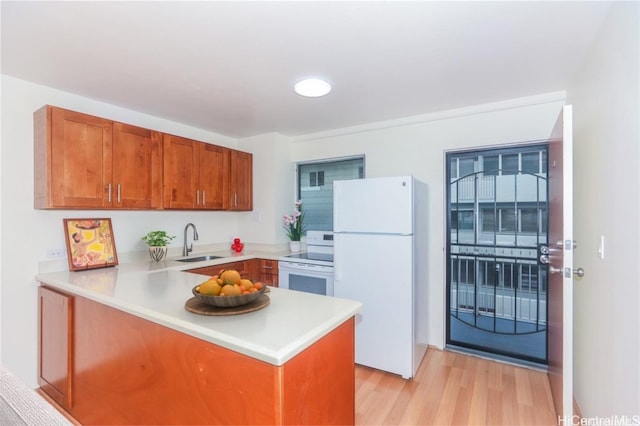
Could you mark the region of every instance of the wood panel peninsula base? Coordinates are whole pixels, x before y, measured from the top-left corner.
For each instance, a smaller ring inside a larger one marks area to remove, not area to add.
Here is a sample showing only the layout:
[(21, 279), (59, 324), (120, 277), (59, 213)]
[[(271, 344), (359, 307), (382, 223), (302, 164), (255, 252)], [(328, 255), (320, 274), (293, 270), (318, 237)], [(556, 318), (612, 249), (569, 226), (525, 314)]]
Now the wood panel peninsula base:
[[(47, 370), (58, 372), (58, 377), (40, 377), (42, 389), (47, 391), (47, 383), (62, 381), (70, 386), (57, 386), (70, 394), (57, 397), (66, 412), (82, 424), (172, 425), (249, 424), (255, 425), (354, 424), (355, 420), (354, 319), (350, 318), (281, 365), (275, 365), (195, 337), (81, 296), (66, 294), (58, 288), (44, 286), (40, 287), (40, 306), (41, 318), (47, 317), (55, 307), (47, 304), (58, 299), (45, 296), (55, 293), (72, 299), (70, 316), (72, 320), (60, 324), (69, 324), (69, 359), (63, 360), (56, 354), (62, 368)], [(41, 323), (41, 364), (50, 358), (42, 342), (52, 342), (51, 333), (62, 332), (61, 327), (43, 327)], [(67, 371), (70, 377), (65, 377), (59, 371)]]

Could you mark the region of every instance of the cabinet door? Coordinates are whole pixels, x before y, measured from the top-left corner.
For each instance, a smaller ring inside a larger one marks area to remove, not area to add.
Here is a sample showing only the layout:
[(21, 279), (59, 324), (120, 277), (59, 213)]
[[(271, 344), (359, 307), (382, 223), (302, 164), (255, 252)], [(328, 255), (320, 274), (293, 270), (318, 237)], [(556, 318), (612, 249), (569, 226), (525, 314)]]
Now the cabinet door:
[(173, 209), (194, 209), (196, 206), (196, 191), (198, 176), (198, 147), (197, 142), (176, 136), (164, 134), (163, 139), (163, 174), (164, 180), (163, 187), (163, 202), (164, 208)]
[(39, 287), (39, 357), (38, 380), (42, 390), (65, 409), (70, 409), (72, 405), (73, 344), (73, 297), (58, 292), (45, 287)]
[(253, 200), (252, 189), (253, 184), (252, 179), (252, 154), (235, 150), (231, 150), (230, 158), (230, 201), (229, 210), (241, 211), (244, 210), (252, 210), (252, 204)]
[(153, 209), (162, 207), (162, 180), (161, 133), (147, 129), (115, 122), (113, 126), (113, 169), (112, 198), (114, 207), (129, 209)]
[(199, 143), (199, 173), (198, 186), (196, 196), (196, 207), (211, 210), (221, 210), (226, 208), (228, 203), (229, 159), (229, 149), (205, 143)]
[(36, 191), (35, 204), (37, 208), (95, 208), (110, 207), (108, 199), (108, 186), (112, 177), (112, 123), (108, 120), (51, 106), (46, 106), (34, 114), (35, 154), (35, 179)]
[(278, 261), (269, 259), (260, 259), (260, 270), (259, 279), (264, 283), (271, 286), (278, 287)]

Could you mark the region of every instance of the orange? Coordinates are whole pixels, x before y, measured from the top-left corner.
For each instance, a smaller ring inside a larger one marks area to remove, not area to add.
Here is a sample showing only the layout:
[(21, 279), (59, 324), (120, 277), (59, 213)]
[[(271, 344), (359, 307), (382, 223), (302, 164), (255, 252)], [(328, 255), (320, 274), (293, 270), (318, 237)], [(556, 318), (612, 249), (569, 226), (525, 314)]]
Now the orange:
[(252, 285), (254, 285), (252, 281), (248, 279), (241, 279), (240, 282), (240, 286), (244, 288), (246, 290), (248, 290), (254, 286)]
[(241, 278), (240, 274), (238, 271), (234, 270), (225, 270), (220, 276), (221, 279), (226, 283), (240, 284)]
[(211, 295), (215, 296), (219, 295), (221, 290), (221, 286), (215, 281), (211, 280), (209, 280), (199, 285), (199, 293), (205, 295)]
[(223, 286), (221, 291), (220, 292), (220, 296), (234, 296), (241, 295), (241, 290), (240, 286), (236, 285), (228, 284), (224, 286)]

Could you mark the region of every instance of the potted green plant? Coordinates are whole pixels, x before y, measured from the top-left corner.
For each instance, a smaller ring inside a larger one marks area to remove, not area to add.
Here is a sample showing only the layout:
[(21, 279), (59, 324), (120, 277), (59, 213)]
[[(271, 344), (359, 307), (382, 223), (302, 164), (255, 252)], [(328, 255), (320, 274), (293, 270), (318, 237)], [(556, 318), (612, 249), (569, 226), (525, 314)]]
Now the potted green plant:
[(167, 245), (176, 237), (174, 236), (170, 236), (164, 231), (155, 230), (157, 231), (151, 231), (141, 238), (146, 242), (149, 247), (149, 252), (151, 259), (157, 262), (164, 260), (167, 254), (168, 249)]
[(290, 241), (290, 252), (299, 252), (301, 249), (301, 239), (305, 230), (303, 223), (304, 217), (305, 215), (301, 207), (303, 201), (299, 200), (294, 203), (294, 212), (291, 214), (287, 214), (283, 216), (283, 227), (285, 230)]

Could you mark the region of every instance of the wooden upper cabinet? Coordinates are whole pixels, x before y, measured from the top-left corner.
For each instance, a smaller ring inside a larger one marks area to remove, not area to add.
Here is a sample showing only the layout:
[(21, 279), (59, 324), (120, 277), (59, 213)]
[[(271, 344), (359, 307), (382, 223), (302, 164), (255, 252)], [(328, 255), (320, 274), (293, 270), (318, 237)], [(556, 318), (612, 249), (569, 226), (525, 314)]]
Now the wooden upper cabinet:
[(235, 150), (231, 150), (230, 157), (229, 209), (230, 210), (240, 211), (253, 209), (253, 195), (252, 191), (253, 185), (253, 173), (252, 154)]
[(108, 194), (108, 186), (112, 178), (112, 121), (50, 106), (46, 106), (34, 113), (34, 133), (35, 137), (34, 154), (34, 207), (39, 208), (100, 208), (109, 207)]
[(162, 134), (156, 131), (115, 122), (113, 126), (113, 176), (111, 190), (111, 198), (114, 207), (129, 209), (157, 209), (162, 207)]
[(85, 114), (50, 106), (46, 106), (34, 113), (34, 132), (35, 136), (34, 153), (34, 204), (36, 208), (48, 208), (155, 209), (161, 207), (162, 171), (161, 133), (155, 131), (124, 124)]
[(47, 105), (34, 113), (34, 207), (38, 209), (124, 209), (245, 210), (252, 210), (252, 154), (109, 120), (52, 106)]
[(229, 165), (229, 149), (209, 144), (199, 143), (199, 183), (198, 187), (201, 192), (198, 194), (202, 208), (219, 210), (226, 209), (228, 205)]
[(226, 208), (228, 193), (229, 156), (228, 149), (172, 135), (165, 134), (163, 139), (164, 159), (164, 188), (163, 192), (164, 208), (171, 209), (198, 209), (221, 210)]

